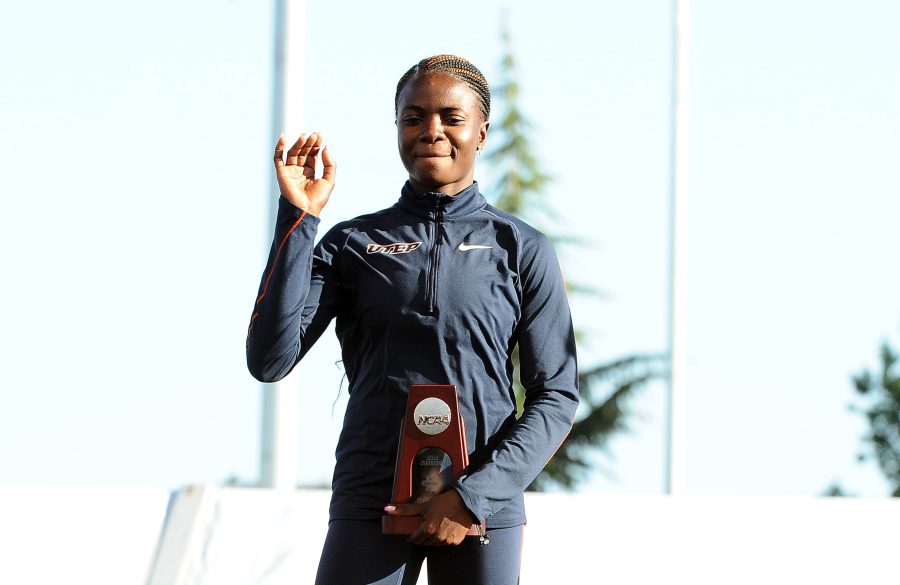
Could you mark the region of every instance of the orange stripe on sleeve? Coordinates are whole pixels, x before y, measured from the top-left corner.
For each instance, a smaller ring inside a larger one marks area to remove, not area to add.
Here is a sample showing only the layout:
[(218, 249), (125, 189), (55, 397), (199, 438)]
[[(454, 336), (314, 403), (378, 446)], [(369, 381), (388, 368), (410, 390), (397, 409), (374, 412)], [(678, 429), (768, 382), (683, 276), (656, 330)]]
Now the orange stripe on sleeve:
[(291, 227), (280, 243), (271, 267), (266, 279), (262, 290), (256, 301), (257, 307), (261, 301), (266, 295), (269, 283), (272, 276), (277, 265), (277, 262), (283, 248), (289, 237), (306, 216), (306, 212), (305, 209)]
[[(261, 302), (267, 293), (269, 283), (275, 269), (282, 250), (288, 239), (293, 232), (306, 216), (308, 214), (304, 209), (301, 214), (293, 224), (281, 241), (278, 247), (269, 272), (266, 277), (262, 290), (256, 300), (255, 306), (258, 308)], [(248, 336), (259, 313), (258, 310), (253, 313), (248, 331)]]

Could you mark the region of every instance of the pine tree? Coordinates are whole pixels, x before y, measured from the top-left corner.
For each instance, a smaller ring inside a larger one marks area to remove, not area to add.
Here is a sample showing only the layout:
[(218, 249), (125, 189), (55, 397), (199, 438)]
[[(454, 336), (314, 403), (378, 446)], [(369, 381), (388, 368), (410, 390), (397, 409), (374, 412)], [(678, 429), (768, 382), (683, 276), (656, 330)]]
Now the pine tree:
[[(580, 368), (581, 405), (574, 426), (567, 439), (529, 489), (540, 490), (555, 485), (572, 489), (592, 471), (592, 450), (607, 450), (612, 435), (629, 430), (626, 403), (638, 390), (652, 380), (663, 376), (664, 356), (653, 354), (627, 355), (612, 362)], [(547, 226), (557, 219), (546, 195), (553, 178), (542, 170), (530, 138), (531, 125), (519, 105), (519, 85), (508, 31), (505, 22), (501, 33), (505, 51), (501, 63), (501, 82), (492, 92), (503, 113), (491, 128), (492, 143), (497, 145), (486, 155), (486, 161), (497, 179), (491, 191), (496, 194), (495, 206), (527, 219), (542, 230), (559, 247), (585, 244), (582, 240), (563, 235)], [(524, 390), (519, 382), (519, 358), (517, 350), (513, 356), (515, 367), (515, 387), (520, 413), (524, 397)], [(570, 294), (597, 295), (597, 290), (566, 280), (566, 286)], [(580, 364), (589, 363), (591, 357), (579, 354)], [(584, 334), (576, 328), (576, 339), (583, 340)]]
[(541, 170), (529, 138), (530, 124), (520, 108), (518, 99), (520, 90), (515, 71), (515, 61), (510, 46), (509, 34), (504, 25), (502, 35), (505, 51), (501, 63), (502, 83), (491, 92), (503, 107), (503, 115), (497, 124), (492, 127), (492, 138), (496, 144), (496, 135), (499, 131), (501, 143), (488, 153), (485, 159), (491, 164), (494, 174), (498, 176), (495, 192), (499, 194), (495, 203), (499, 208), (519, 216), (527, 216), (537, 209), (550, 209), (536, 204), (536, 198), (541, 195), (552, 178)]
[(886, 340), (880, 349), (880, 372), (865, 370), (853, 377), (853, 381), (856, 391), (863, 397), (865, 404), (863, 408), (853, 408), (865, 416), (869, 425), (869, 431), (863, 440), (867, 444), (864, 452), (859, 455), (860, 460), (876, 459), (892, 490), (892, 497), (900, 497), (900, 373), (897, 366), (899, 360), (898, 353)]

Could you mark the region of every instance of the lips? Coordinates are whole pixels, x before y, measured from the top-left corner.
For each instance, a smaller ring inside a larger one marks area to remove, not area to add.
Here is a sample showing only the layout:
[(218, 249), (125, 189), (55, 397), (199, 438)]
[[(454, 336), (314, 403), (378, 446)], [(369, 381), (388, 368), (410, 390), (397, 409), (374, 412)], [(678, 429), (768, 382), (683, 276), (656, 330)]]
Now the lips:
[(450, 157), (450, 153), (430, 152), (422, 152), (413, 154), (414, 158), (441, 158)]

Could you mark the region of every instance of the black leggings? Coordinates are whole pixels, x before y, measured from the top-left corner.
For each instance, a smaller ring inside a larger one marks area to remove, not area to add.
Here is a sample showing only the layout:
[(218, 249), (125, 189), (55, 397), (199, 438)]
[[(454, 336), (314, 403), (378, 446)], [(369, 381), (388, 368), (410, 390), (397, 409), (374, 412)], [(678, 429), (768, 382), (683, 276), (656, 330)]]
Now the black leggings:
[(488, 530), (489, 543), (482, 545), (477, 537), (466, 537), (459, 546), (428, 546), (411, 544), (405, 536), (382, 536), (380, 521), (335, 520), (330, 522), (317, 574), (316, 585), (416, 585), (423, 560), (427, 558), (428, 585), (517, 585), (519, 577), (523, 526)]

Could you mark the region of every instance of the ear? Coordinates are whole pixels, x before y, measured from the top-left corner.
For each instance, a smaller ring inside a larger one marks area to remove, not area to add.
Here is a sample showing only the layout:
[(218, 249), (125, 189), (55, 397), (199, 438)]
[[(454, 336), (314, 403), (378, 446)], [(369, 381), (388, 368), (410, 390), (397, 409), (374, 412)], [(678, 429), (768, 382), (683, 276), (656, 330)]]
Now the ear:
[(489, 121), (483, 121), (479, 130), (479, 136), (478, 149), (483, 152), (490, 125)]

